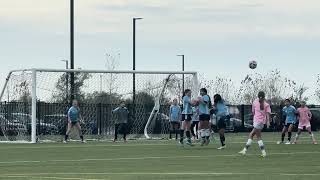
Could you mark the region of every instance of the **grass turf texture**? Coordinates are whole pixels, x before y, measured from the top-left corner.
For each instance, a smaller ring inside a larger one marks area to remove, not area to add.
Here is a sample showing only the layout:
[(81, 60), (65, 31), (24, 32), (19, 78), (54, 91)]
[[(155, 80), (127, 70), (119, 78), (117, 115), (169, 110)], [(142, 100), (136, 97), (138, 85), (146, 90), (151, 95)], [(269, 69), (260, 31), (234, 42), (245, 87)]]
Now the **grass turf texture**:
[[(4, 179), (8, 180), (15, 179), (19, 180), (34, 179), (56, 179), (79, 180), (86, 179), (137, 180), (141, 180), (145, 179), (150, 180), (192, 180), (196, 179), (207, 180), (211, 179), (246, 180), (256, 179), (291, 180), (297, 179), (320, 180), (320, 145), (311, 145), (309, 136), (305, 133), (300, 139), (300, 143), (296, 145), (277, 145), (276, 142), (280, 138), (280, 134), (268, 133), (263, 133), (268, 156), (262, 159), (256, 141), (249, 151), (247, 156), (238, 155), (237, 152), (241, 150), (247, 138), (247, 133), (241, 133), (239, 134), (226, 134), (227, 140), (227, 149), (221, 151), (216, 149), (219, 145), (218, 138), (207, 147), (201, 147), (197, 144), (193, 147), (179, 147), (175, 141), (130, 141), (126, 144), (122, 143), (100, 142), (89, 142), (85, 144), (74, 142), (67, 144), (58, 143), (42, 144), (0, 144), (0, 179)], [(320, 139), (320, 133), (315, 133), (317, 139)]]

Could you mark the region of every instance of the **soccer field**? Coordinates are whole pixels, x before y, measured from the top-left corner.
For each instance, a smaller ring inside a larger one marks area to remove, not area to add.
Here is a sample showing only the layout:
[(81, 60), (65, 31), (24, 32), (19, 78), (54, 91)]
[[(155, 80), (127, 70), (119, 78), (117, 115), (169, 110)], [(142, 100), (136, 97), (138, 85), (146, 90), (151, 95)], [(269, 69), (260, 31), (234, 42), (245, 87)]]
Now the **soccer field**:
[[(255, 142), (246, 157), (236, 154), (241, 150), (247, 138), (247, 133), (240, 133), (238, 134), (227, 134), (227, 149), (221, 151), (216, 149), (219, 145), (217, 139), (213, 143), (206, 147), (201, 147), (197, 144), (193, 147), (181, 147), (177, 145), (176, 141), (157, 141), (153, 140), (147, 141), (130, 141), (125, 144), (121, 142), (117, 143), (105, 142), (89, 142), (85, 144), (81, 144), (77, 142), (72, 142), (68, 144), (57, 143), (43, 144), (0, 144), (0, 179), (12, 180), (13, 179), (53, 179), (80, 180), (85, 179), (98, 180), (102, 179), (121, 180), (154, 180), (174, 180), (178, 179), (185, 180), (192, 180), (199, 179), (204, 180), (215, 179), (242, 180), (258, 179), (287, 180), (299, 179), (320, 180), (320, 145), (311, 145), (309, 137), (306, 133), (303, 134), (299, 144), (295, 145), (276, 145), (276, 141), (280, 138), (280, 134), (268, 133), (264, 133), (264, 138), (268, 155), (266, 158), (261, 158), (259, 149)], [(317, 139), (320, 139), (320, 133), (315, 133)]]

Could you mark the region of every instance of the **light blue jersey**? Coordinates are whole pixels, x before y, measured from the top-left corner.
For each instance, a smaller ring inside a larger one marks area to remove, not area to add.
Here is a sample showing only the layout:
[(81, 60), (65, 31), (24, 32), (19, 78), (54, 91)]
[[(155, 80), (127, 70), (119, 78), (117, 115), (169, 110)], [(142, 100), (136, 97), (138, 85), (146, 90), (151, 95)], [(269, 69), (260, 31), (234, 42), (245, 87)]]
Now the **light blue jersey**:
[(220, 117), (229, 115), (228, 105), (227, 107), (224, 102), (225, 101), (221, 101), (219, 102), (215, 105), (216, 107), (216, 116)]
[(181, 109), (179, 105), (171, 105), (170, 110), (170, 122), (178, 122), (180, 121)]
[(209, 110), (210, 106), (209, 108), (210, 101), (210, 97), (207, 95), (205, 95), (201, 97), (202, 99), (203, 100), (199, 102), (199, 113), (200, 115), (205, 114), (209, 115), (210, 114)]
[(283, 109), (283, 114), (286, 118), (285, 124), (286, 122), (286, 124), (293, 123), (293, 124), (296, 123), (296, 108), (294, 106), (290, 105), (289, 107), (285, 106)]
[(72, 106), (69, 110), (68, 113), (68, 117), (71, 121), (72, 122), (77, 122), (79, 121), (80, 113), (80, 109), (76, 107)]
[(192, 114), (191, 98), (192, 97), (187, 96), (184, 96), (183, 99), (183, 109), (182, 114)]

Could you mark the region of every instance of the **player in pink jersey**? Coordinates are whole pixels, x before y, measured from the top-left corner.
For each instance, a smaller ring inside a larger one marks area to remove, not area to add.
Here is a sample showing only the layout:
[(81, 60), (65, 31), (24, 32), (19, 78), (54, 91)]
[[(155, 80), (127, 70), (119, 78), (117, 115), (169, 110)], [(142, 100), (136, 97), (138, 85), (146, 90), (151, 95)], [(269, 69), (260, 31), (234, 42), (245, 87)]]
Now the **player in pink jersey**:
[(295, 139), (293, 143), (296, 144), (299, 137), (299, 136), (304, 129), (305, 128), (309, 133), (312, 140), (313, 144), (317, 144), (317, 143), (313, 134), (311, 130), (311, 125), (310, 121), (312, 116), (312, 114), (307, 106), (305, 101), (302, 101), (301, 103), (301, 107), (297, 109), (299, 120), (298, 133), (296, 135)]
[(240, 154), (245, 155), (248, 149), (251, 145), (253, 141), (253, 137), (256, 135), (258, 142), (259, 147), (262, 153), (262, 157), (266, 157), (266, 153), (265, 149), (264, 144), (261, 138), (261, 132), (264, 127), (266, 123), (268, 128), (270, 124), (270, 118), (271, 110), (270, 105), (266, 102), (265, 97), (265, 93), (261, 91), (258, 95), (258, 99), (255, 100), (252, 105), (252, 112), (254, 116), (253, 125), (254, 127), (249, 136), (249, 138), (243, 150), (239, 152)]

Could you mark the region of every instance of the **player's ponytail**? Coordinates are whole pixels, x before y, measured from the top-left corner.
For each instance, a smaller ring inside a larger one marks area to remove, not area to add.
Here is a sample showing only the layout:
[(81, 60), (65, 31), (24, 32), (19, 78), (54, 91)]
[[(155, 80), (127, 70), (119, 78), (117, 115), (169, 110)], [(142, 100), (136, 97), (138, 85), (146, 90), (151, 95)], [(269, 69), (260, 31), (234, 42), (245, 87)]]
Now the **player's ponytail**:
[(259, 101), (260, 105), (260, 110), (264, 110), (265, 97), (265, 93), (262, 91), (261, 90), (258, 94)]

